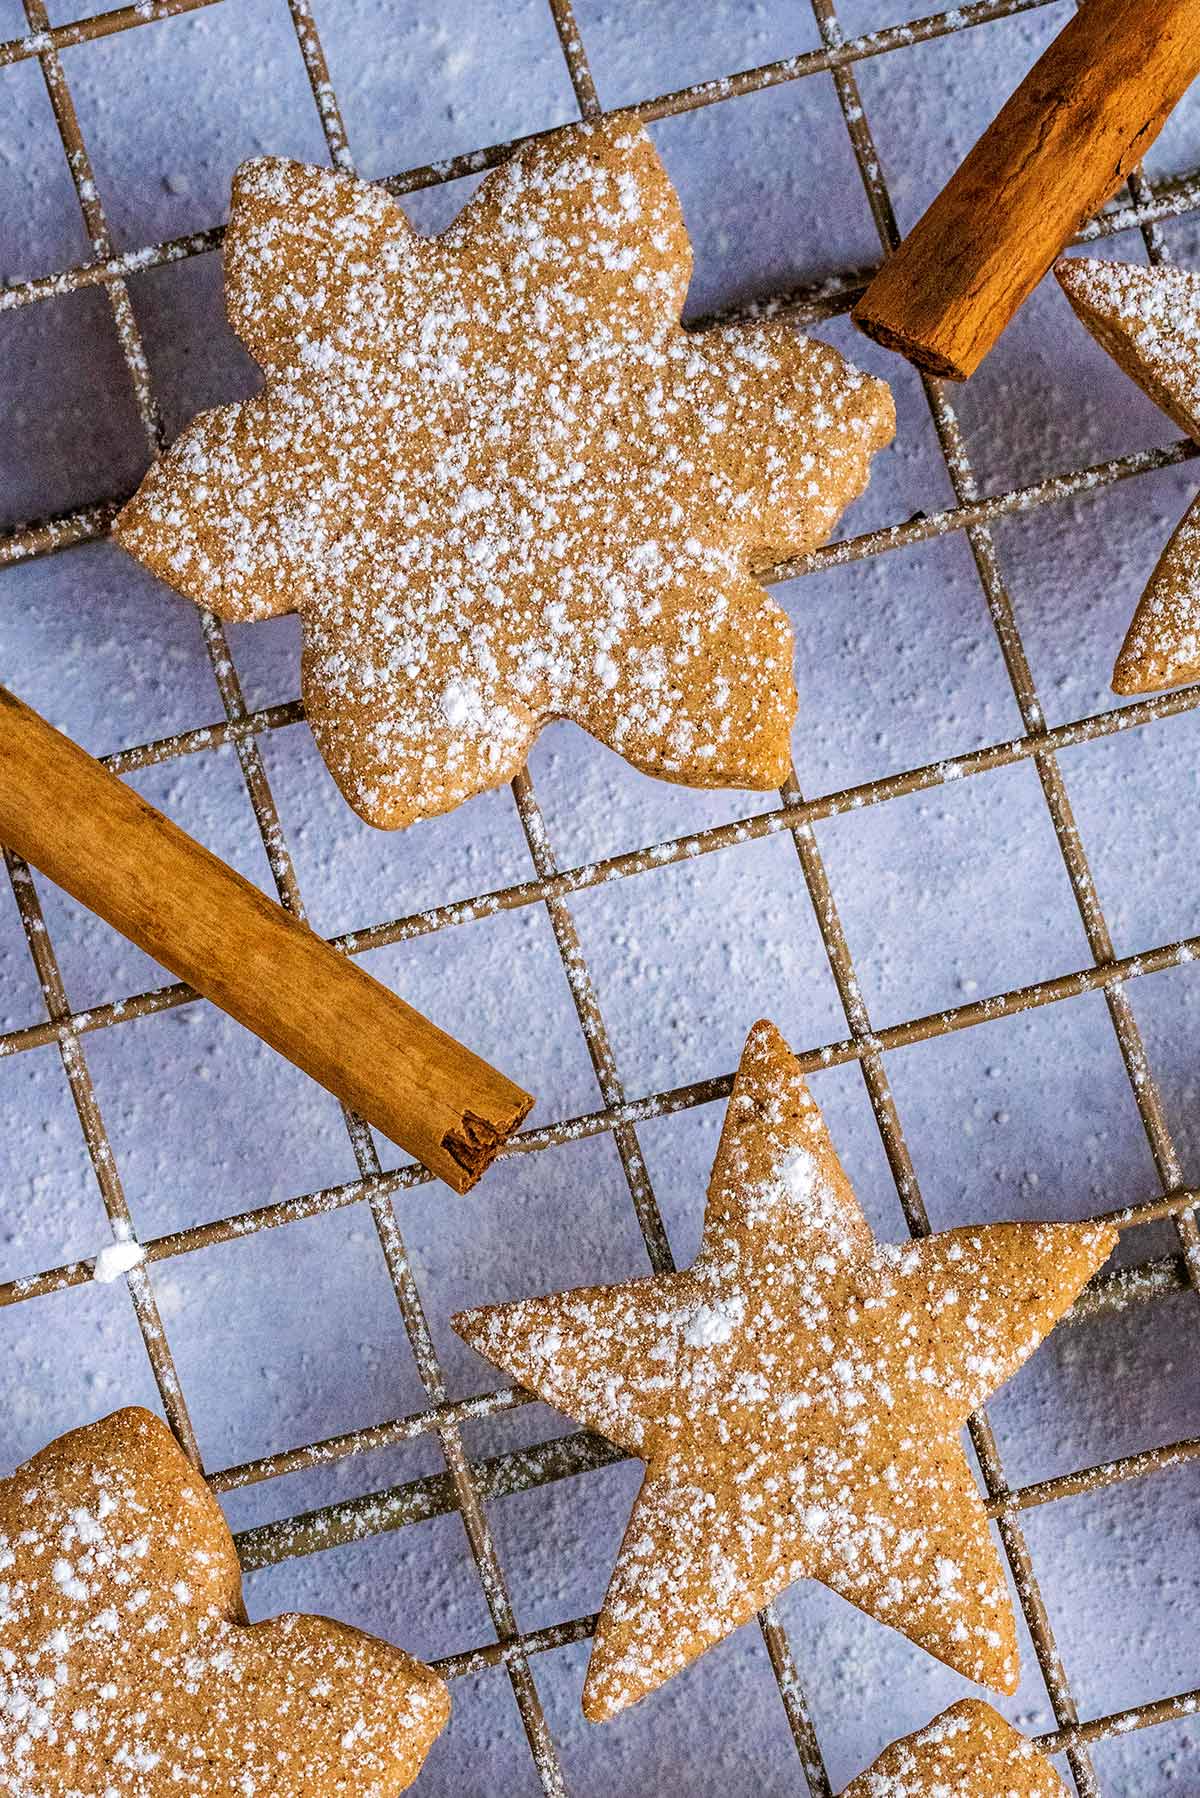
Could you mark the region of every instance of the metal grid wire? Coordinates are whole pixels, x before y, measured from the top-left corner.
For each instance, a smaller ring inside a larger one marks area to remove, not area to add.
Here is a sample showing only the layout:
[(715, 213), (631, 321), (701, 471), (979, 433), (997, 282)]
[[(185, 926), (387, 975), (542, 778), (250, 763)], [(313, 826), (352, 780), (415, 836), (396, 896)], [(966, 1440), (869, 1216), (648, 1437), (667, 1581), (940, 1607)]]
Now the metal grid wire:
[[(844, 540), (770, 571), (776, 581), (956, 532), (965, 532), (1022, 720), (1023, 735), (808, 801), (792, 775), (776, 809), (570, 869), (559, 869), (528, 772), (511, 785), (534, 872), (533, 879), (333, 939), (352, 955), (509, 909), (545, 904), (602, 1100), (593, 1112), (522, 1132), (508, 1152), (523, 1153), (611, 1131), (652, 1269), (673, 1266), (667, 1235), (637, 1139), (639, 1122), (727, 1097), (731, 1074), (628, 1100), (567, 901), (581, 889), (781, 832), (791, 834), (845, 1016), (845, 1037), (798, 1051), (806, 1071), (857, 1061), (909, 1229), (920, 1237), (930, 1226), (885, 1068), (889, 1050), (1092, 991), (1102, 992), (1154, 1161), (1160, 1192), (1106, 1217), (1123, 1230), (1170, 1218), (1178, 1251), (1095, 1277), (1070, 1315), (1075, 1319), (1200, 1285), (1199, 1192), (1187, 1189), (1127, 990), (1129, 981), (1200, 956), (1200, 936), (1117, 958), (1056, 760), (1059, 750), (1146, 725), (1200, 705), (1200, 684), (1050, 729), (1045, 723), (991, 532), (994, 521), (1195, 456), (1191, 442), (1122, 457), (982, 499), (952, 401), (939, 381), (925, 379), (924, 391), (955, 500), (950, 508)], [(451, 1679), (497, 1663), (505, 1666), (544, 1791), (567, 1790), (533, 1671), (538, 1653), (588, 1637), (596, 1618), (576, 1617), (534, 1632), (521, 1632), (488, 1524), (488, 1501), (619, 1460), (618, 1451), (585, 1432), (473, 1463), (463, 1446), (462, 1424), (531, 1402), (519, 1389), (451, 1402), (393, 1207), (394, 1195), (431, 1177), (413, 1164), (385, 1173), (365, 1123), (344, 1115), (359, 1174), (357, 1180), (144, 1241), (145, 1259), (126, 1280), (167, 1419), (197, 1468), (201, 1457), (153, 1293), (151, 1268), (169, 1258), (346, 1205), (368, 1206), (427, 1401), (421, 1412), (205, 1475), (218, 1494), (425, 1435), (437, 1438), (446, 1471), (243, 1532), (236, 1543), (248, 1571), (455, 1510), (461, 1514), (496, 1638), (438, 1663)], [(1027, 759), (1034, 765), (1089, 945), (1091, 963), (1046, 980), (876, 1030), (867, 1011), (812, 825), (816, 821)], [(23, 0), (29, 34), (0, 44), (0, 64), (38, 59), (94, 254), (86, 263), (0, 290), (2, 311), (96, 284), (104, 288), (150, 453), (163, 447), (161, 418), (125, 276), (218, 248), (221, 227), (117, 254), (60, 60), (60, 50), (212, 4), (215, 0), (149, 0), (52, 28), (42, 0)], [(1200, 1455), (1196, 1437), (1024, 1486), (1010, 1487), (985, 1413), (970, 1423), (972, 1442), (1056, 1721), (1038, 1745), (1065, 1756), (1080, 1795), (1101, 1793), (1088, 1745), (1114, 1734), (1186, 1716), (1200, 1708), (1200, 1688), (1082, 1721), (1020, 1525), (1023, 1510), (1153, 1474)], [(983, 0), (849, 40), (840, 31), (835, 0), (810, 0), (821, 40), (819, 49), (641, 101), (631, 109), (647, 122), (822, 72), (830, 73), (884, 254), (899, 241), (895, 216), (856, 80), (858, 61), (1038, 8), (1051, 0)], [(143, 991), (81, 1013), (72, 1011), (29, 869), (6, 851), (7, 870), (45, 1001), (47, 1021), (0, 1034), (0, 1056), (56, 1042), (106, 1210), (119, 1236), (134, 1227), (87, 1066), (85, 1035), (197, 1000), (182, 983)], [(281, 903), (301, 917), (304, 906), (257, 739), (303, 718), (299, 701), (250, 712), (221, 623), (206, 612), (201, 626), (225, 716), (207, 726), (108, 756), (118, 774), (233, 743)], [(1080, 233), (1084, 242), (1137, 226), (1152, 262), (1165, 257), (1156, 223), (1200, 207), (1200, 169), (1154, 183), (1137, 173), (1124, 196)], [(817, 1798), (831, 1790), (790, 1641), (772, 1606), (758, 1620), (809, 1790)], [(104, 535), (124, 493), (0, 535), (0, 565)], [(308, 0), (286, 0), (332, 162), (353, 170), (353, 157)], [(852, 270), (818, 288), (779, 294), (766, 306), (809, 322), (851, 306), (872, 271)], [(600, 106), (570, 0), (547, 0), (581, 115), (598, 116)], [(512, 146), (502, 143), (392, 176), (384, 185), (400, 196), (497, 165)], [(91, 1280), (90, 1259), (0, 1284), (0, 1304), (11, 1305)]]

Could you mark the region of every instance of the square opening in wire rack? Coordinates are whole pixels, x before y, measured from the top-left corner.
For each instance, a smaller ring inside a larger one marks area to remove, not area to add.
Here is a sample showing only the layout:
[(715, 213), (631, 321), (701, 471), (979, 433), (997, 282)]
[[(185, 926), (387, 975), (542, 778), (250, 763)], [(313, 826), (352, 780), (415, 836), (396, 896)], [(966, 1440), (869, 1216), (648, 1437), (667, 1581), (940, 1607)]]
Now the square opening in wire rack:
[[(44, 1000), (16, 903), (11, 883), (6, 876), (0, 882), (0, 1031), (6, 1032), (44, 1023), (46, 1016)], [(0, 1048), (0, 1063), (9, 1050)]]
[(404, 20), (386, 0), (338, 0), (321, 15), (322, 40), (355, 159), (365, 177), (380, 179), (568, 122), (578, 115), (549, 9), (533, 0), (459, 0), (451, 9), (414, 9)]
[[(172, 442), (199, 410), (241, 400), (260, 390), (262, 375), (226, 320), (222, 257), (218, 250), (146, 270), (130, 279), (130, 293), (143, 337), (167, 441)], [(164, 595), (172, 590), (160, 582)]]
[(361, 1205), (304, 1218), (153, 1263), (151, 1276), (183, 1388), (190, 1395), (193, 1421), (206, 1464), (216, 1467), (279, 1452), (424, 1409), (425, 1398), (370, 1211)]
[[(285, 10), (267, 0), (222, 0), (221, 9), (204, 8), (63, 51), (63, 68), (92, 161), (98, 191), (119, 249), (131, 249), (207, 229), (225, 221), (235, 167), (248, 157), (270, 153), (323, 164), (328, 154), (296, 39)], [(221, 52), (235, 33), (237, 53)], [(158, 104), (158, 95), (172, 93), (171, 106)], [(122, 95), (123, 105), (112, 105), (114, 93)]]
[(432, 1660), (495, 1640), (493, 1630), (460, 1515), (452, 1511), (394, 1530), (371, 1533), (340, 1546), (287, 1555), (276, 1564), (249, 1573), (246, 1583), (247, 1604), (253, 1620), (290, 1609), (340, 1618), (379, 1635), (423, 1659)]
[(806, 797), (896, 774), (1022, 734), (1021, 720), (970, 551), (961, 533), (956, 533), (789, 583), (775, 593), (793, 620), (798, 643), (797, 673), (800, 707), (793, 733), (793, 759)]
[(7, 40), (24, 40), (29, 34), (28, 23), (21, 0), (0, 0), (0, 38)]
[[(1034, 768), (1021, 762), (821, 821), (813, 826), (874, 1025), (878, 1026), (978, 1000), (1087, 965), (1087, 945)], [(861, 875), (867, 865), (879, 872), (868, 888)]]
[(820, 35), (812, 11), (789, 0), (765, 0), (742, 10), (736, 42), (736, 70), (731, 63), (730, 17), (722, 5), (697, 8), (685, 0), (659, 0), (652, 15), (641, 7), (622, 8), (600, 0), (579, 0), (573, 9), (602, 103), (607, 107), (631, 105), (652, 95), (669, 93), (691, 84), (705, 83), (820, 49)]
[(1187, 1781), (1200, 1755), (1200, 1715), (1185, 1716), (1156, 1728), (1148, 1737), (1145, 1733), (1114, 1735), (1096, 1742), (1092, 1749), (1093, 1763), (1104, 1791), (1136, 1791), (1146, 1779), (1162, 1780), (1162, 1790), (1186, 1793), (1187, 1783), (1173, 1787), (1170, 1782)]
[[(1186, 1465), (1115, 1485), (1107, 1490), (1038, 1507), (1024, 1519), (1064, 1663), (1084, 1715), (1103, 1714), (1141, 1704), (1164, 1691), (1187, 1691), (1200, 1683), (1200, 1660), (1193, 1621), (1200, 1590), (1196, 1516), (1200, 1494), (1200, 1465), (1194, 1459)], [(1152, 1781), (1165, 1745), (1147, 1730), (1129, 1769), (1142, 1775), (1124, 1790), (1171, 1790)], [(1089, 1544), (1086, 1558), (1077, 1552), (1081, 1536)]]
[(162, 1409), (125, 1280), (61, 1290), (0, 1308), (0, 1395), (5, 1423), (0, 1475), (4, 1475), (40, 1450), (53, 1438), (127, 1405), (143, 1405), (161, 1413)]
[(6, 1278), (25, 1277), (72, 1260), (95, 1255), (112, 1237), (72, 1099), (57, 1042), (0, 1058), (0, 1114), (7, 1122), (0, 1139), (0, 1190), (5, 1194), (0, 1236)]
[(97, 1031), (85, 1039), (85, 1048), (116, 1161), (142, 1237), (191, 1228), (353, 1181), (358, 1173), (336, 1098), (214, 1006), (201, 1002)]
[[(5, 221), (0, 247), (0, 289), (86, 259), (90, 246), (39, 63), (31, 57), (4, 67), (0, 89), (3, 95), (5, 131), (0, 159), (0, 211)], [(0, 38), (25, 37), (28, 29), (19, 0), (10, 0), (15, 16), (8, 26), (0, 14)]]
[(0, 529), (134, 489), (148, 459), (147, 442), (133, 400), (108, 305), (102, 292), (86, 289), (20, 308), (3, 318), (6, 374), (5, 430), (0, 438)]
[(998, 1018), (978, 1026), (926, 1039), (888, 1053), (887, 1075), (934, 1229), (944, 1229), (978, 1222), (1020, 1220), (1071, 1221), (1158, 1195), (1158, 1179), (1105, 999), (1099, 991)]
[(30, 559), (5, 570), (5, 604), (0, 626), (5, 682), (23, 699), (93, 755), (105, 756), (222, 719), (222, 713), (210, 664), (202, 649), (197, 609), (168, 590), (111, 541), (84, 543), (53, 557)]
[(1200, 897), (1194, 877), (1195, 861), (1190, 847), (1200, 838), (1200, 782), (1194, 775), (1200, 764), (1200, 715), (1193, 711), (1159, 723), (1152, 733), (1143, 729), (1121, 733), (1065, 752), (1060, 761), (1078, 826), (1087, 849), (1098, 895), (1104, 905), (1119, 956), (1187, 937), (1200, 936)]
[(1131, 1006), (1143, 1036), (1151, 1064), (1154, 1068), (1165, 1114), (1182, 1165), (1184, 1182), (1200, 1186), (1200, 1072), (1194, 1046), (1200, 1038), (1200, 987), (1194, 961), (1187, 961), (1130, 983), (1128, 990)]
[[(484, 1666), (452, 1681), (451, 1693), (456, 1741), (446, 1731), (433, 1746), (423, 1775), (431, 1786), (439, 1782), (447, 1791), (461, 1788), (463, 1767), (486, 1768), (487, 1781), (513, 1798), (537, 1798), (545, 1791), (524, 1730), (508, 1674), (502, 1666)], [(559, 1656), (537, 1656), (535, 1675), (542, 1689), (553, 1671), (545, 1665)]]
[[(878, 261), (878, 243), (830, 77), (818, 74), (654, 121), (650, 132), (680, 199), (695, 261), (686, 304), (689, 319), (825, 280), (837, 271)], [(814, 167), (821, 168), (820, 182), (811, 178)]]
[[(1200, 1395), (1192, 1375), (1195, 1339), (1200, 1332), (1200, 1301), (1192, 1290), (1151, 1293), (1127, 1288), (1125, 1302), (1094, 1309), (1062, 1323), (989, 1406), (1011, 1488), (1016, 1488), (1163, 1450), (1194, 1437), (1200, 1426)], [(1145, 1487), (1144, 1502), (1152, 1508), (1162, 1477), (1161, 1472), (1126, 1469), (1126, 1482)], [(1136, 1246), (1145, 1232), (1126, 1232)], [(1050, 1506), (1081, 1501), (1053, 1498)], [(1170, 1533), (1171, 1520), (1164, 1516), (1163, 1528)]]
[(576, 895), (571, 903), (628, 1093), (646, 1094), (735, 1068), (749, 1029), (759, 1016), (771, 1018), (792, 1042), (811, 1044), (843, 1036), (844, 1025), (793, 841), (783, 832), (664, 865), (631, 879), (612, 882)]

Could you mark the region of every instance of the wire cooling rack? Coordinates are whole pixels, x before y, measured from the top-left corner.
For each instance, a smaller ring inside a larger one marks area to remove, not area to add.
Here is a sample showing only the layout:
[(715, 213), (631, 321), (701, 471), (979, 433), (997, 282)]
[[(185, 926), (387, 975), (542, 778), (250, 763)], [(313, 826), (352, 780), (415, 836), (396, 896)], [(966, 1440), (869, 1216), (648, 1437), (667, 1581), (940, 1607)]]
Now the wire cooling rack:
[[(1200, 684), (1050, 729), (1045, 723), (991, 531), (993, 522), (1195, 456), (1191, 442), (1126, 456), (981, 498), (954, 406), (944, 386), (928, 379), (923, 387), (955, 500), (949, 508), (846, 539), (771, 571), (779, 581), (952, 533), (966, 534), (1025, 734), (809, 800), (791, 779), (776, 809), (571, 868), (559, 868), (528, 773), (512, 783), (535, 878), (333, 940), (354, 955), (507, 909), (545, 905), (603, 1102), (597, 1110), (522, 1133), (510, 1151), (525, 1154), (595, 1133), (612, 1133), (652, 1268), (673, 1266), (665, 1229), (638, 1142), (639, 1122), (726, 1097), (731, 1074), (628, 1100), (567, 901), (582, 889), (782, 832), (792, 837), (846, 1021), (845, 1037), (798, 1051), (805, 1070), (858, 1063), (908, 1227), (917, 1236), (930, 1227), (885, 1069), (889, 1050), (1092, 991), (1102, 992), (1160, 1182), (1158, 1195), (1107, 1216), (1125, 1230), (1169, 1218), (1178, 1250), (1097, 1276), (1071, 1313), (1076, 1319), (1200, 1285), (1199, 1192), (1187, 1189), (1127, 989), (1129, 981), (1200, 957), (1200, 937), (1160, 944), (1118, 959), (1055, 758), (1065, 748), (1149, 725), (1200, 705)], [(460, 1513), (494, 1628), (494, 1640), (438, 1663), (450, 1679), (499, 1663), (506, 1669), (544, 1791), (567, 1790), (535, 1681), (538, 1654), (590, 1636), (592, 1615), (521, 1633), (487, 1519), (487, 1502), (620, 1459), (614, 1449), (585, 1432), (476, 1462), (465, 1452), (462, 1425), (525, 1405), (530, 1395), (509, 1388), (451, 1402), (391, 1199), (429, 1177), (414, 1165), (384, 1172), (366, 1125), (348, 1112), (344, 1119), (359, 1171), (357, 1180), (144, 1241), (145, 1260), (127, 1274), (129, 1292), (166, 1415), (185, 1452), (201, 1466), (186, 1401), (157, 1310), (148, 1269), (173, 1257), (344, 1206), (368, 1207), (427, 1401), (418, 1413), (206, 1474), (218, 1494), (421, 1436), (437, 1439), (446, 1471), (244, 1532), (236, 1540), (246, 1571), (453, 1511)], [(1091, 962), (1055, 977), (876, 1030), (867, 1011), (814, 833), (813, 822), (1025, 760), (1034, 765), (1089, 946)], [(150, 0), (52, 27), (43, 0), (23, 0), (29, 33), (0, 45), (0, 65), (38, 59), (94, 256), (75, 267), (0, 289), (0, 311), (23, 307), (90, 285), (104, 289), (150, 453), (163, 447), (161, 416), (125, 277), (218, 248), (221, 227), (116, 253), (59, 51), (212, 4), (217, 0)], [(1021, 1525), (1025, 1510), (1146, 1476), (1200, 1455), (1200, 1438), (1192, 1437), (1026, 1486), (1010, 1487), (984, 1413), (971, 1420), (970, 1435), (1056, 1721), (1039, 1745), (1065, 1757), (1080, 1795), (1101, 1793), (1089, 1744), (1200, 1710), (1200, 1688), (1086, 1720), (1078, 1713)], [(858, 62), (1042, 7), (1051, 0), (985, 0), (853, 38), (842, 35), (834, 0), (811, 0), (820, 48), (641, 101), (631, 109), (648, 122), (824, 72), (830, 75), (884, 253), (898, 241), (896, 219), (856, 80)], [(56, 1043), (109, 1219), (118, 1238), (133, 1230), (82, 1044), (86, 1035), (197, 1000), (191, 988), (173, 984), (73, 1013), (29, 869), (6, 851), (6, 866), (47, 1009), (46, 1021), (0, 1034), (0, 1056)], [(250, 711), (221, 623), (205, 613), (202, 631), (225, 715), (202, 728), (126, 749), (106, 759), (118, 774), (233, 744), (281, 902), (301, 917), (305, 907), (260, 752), (259, 737), (302, 719), (300, 701)], [(1123, 196), (1080, 234), (1083, 242), (1137, 227), (1153, 262), (1164, 255), (1156, 225), (1200, 207), (1200, 169), (1154, 182), (1137, 173)], [(819, 1798), (832, 1790), (787, 1633), (773, 1606), (758, 1619), (807, 1786)], [(12, 530), (0, 538), (0, 564), (104, 536), (125, 494)], [(355, 167), (309, 0), (286, 0), (330, 157), (340, 168)], [(599, 103), (570, 0), (547, 0), (581, 115), (598, 116)], [(499, 164), (512, 146), (501, 143), (394, 175), (384, 185), (400, 196)], [(804, 321), (834, 316), (854, 303), (868, 270), (765, 302)], [(0, 1284), (0, 1304), (15, 1305), (92, 1280), (90, 1259)]]

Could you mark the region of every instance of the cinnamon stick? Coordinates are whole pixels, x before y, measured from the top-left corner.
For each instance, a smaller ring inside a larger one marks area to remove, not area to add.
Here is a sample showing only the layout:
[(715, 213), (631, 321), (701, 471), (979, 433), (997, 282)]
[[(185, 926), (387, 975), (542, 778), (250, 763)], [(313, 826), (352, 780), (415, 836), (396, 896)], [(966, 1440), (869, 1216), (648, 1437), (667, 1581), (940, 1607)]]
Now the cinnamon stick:
[(422, 1016), (199, 844), (8, 691), (0, 687), (0, 840), (378, 1127), (460, 1193), (473, 1185), (533, 1104), (530, 1095)]
[(969, 378), (1062, 249), (1138, 164), (1190, 84), (1200, 73), (1200, 0), (1087, 0), (1032, 69), (930, 208), (874, 279), (851, 315), (865, 334), (902, 353), (927, 373), (958, 379)]

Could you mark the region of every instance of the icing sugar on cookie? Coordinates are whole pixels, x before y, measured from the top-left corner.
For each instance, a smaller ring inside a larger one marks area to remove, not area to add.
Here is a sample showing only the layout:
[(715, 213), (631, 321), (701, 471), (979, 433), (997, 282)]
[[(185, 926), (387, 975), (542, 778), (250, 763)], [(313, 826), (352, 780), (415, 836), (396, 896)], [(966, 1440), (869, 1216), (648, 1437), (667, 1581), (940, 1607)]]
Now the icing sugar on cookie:
[[(1118, 364), (1187, 435), (1200, 443), (1200, 276), (1187, 270), (1066, 257), (1055, 266), (1058, 279), (1077, 315)], [(1112, 684), (1121, 695), (1149, 692), (1200, 679), (1200, 502), (1194, 501), (1163, 553), (1144, 592), (1117, 659)]]
[(443, 236), (420, 238), (387, 192), (346, 175), (267, 158), (239, 170), (225, 245), (227, 315), (267, 378), (257, 397), (199, 416), (151, 472), (115, 524), (118, 540), (173, 587), (230, 620), (299, 612), (304, 623), (303, 699), (316, 740), (348, 801), (371, 823), (391, 827), (439, 813), (514, 775), (547, 720), (568, 717), (646, 772), (693, 785), (771, 788), (786, 779), (795, 706), (790, 625), (752, 575), (820, 543), (866, 483), (871, 454), (892, 439), (895, 412), (888, 388), (779, 320), (689, 333), (679, 323), (692, 260), (677, 198), (644, 129), (626, 115), (532, 139), (483, 184)]
[(0, 1486), (0, 1790), (17, 1798), (346, 1798), (390, 1798), (412, 1782), (450, 1711), (446, 1687), (434, 1673), (404, 1653), (337, 1621), (295, 1614), (245, 1625), (237, 1554), (220, 1508), (163, 1423), (146, 1411), (129, 1408), (54, 1441)]
[(976, 1700), (964, 1700), (945, 1711), (925, 1728), (890, 1745), (876, 1762), (847, 1787), (841, 1798), (1066, 1798), (1067, 1790), (1047, 1759), (991, 1707)]
[(803, 1577), (816, 1578), (970, 1678), (1011, 1693), (1019, 1678), (1015, 1623), (1001, 1562), (959, 1435), (968, 1416), (1028, 1358), (1117, 1242), (1115, 1230), (1092, 1224), (1006, 1224), (959, 1228), (898, 1247), (874, 1240), (796, 1062), (773, 1026), (761, 1022), (749, 1033), (709, 1185), (701, 1254), (686, 1271), (466, 1311), (452, 1321), (470, 1345), (549, 1403), (648, 1464), (597, 1626), (583, 1700), (587, 1716), (603, 1721), (645, 1696)]

